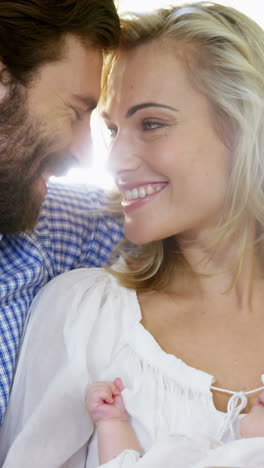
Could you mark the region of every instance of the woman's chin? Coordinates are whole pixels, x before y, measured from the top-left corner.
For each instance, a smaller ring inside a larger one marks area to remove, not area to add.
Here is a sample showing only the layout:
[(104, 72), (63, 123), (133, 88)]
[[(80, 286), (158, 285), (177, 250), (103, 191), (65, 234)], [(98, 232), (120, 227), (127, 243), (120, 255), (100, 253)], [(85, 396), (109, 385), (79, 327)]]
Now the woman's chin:
[(159, 240), (161, 240), (156, 238), (149, 232), (144, 232), (137, 229), (126, 228), (125, 226), (125, 236), (127, 240), (133, 244), (138, 245), (142, 245)]

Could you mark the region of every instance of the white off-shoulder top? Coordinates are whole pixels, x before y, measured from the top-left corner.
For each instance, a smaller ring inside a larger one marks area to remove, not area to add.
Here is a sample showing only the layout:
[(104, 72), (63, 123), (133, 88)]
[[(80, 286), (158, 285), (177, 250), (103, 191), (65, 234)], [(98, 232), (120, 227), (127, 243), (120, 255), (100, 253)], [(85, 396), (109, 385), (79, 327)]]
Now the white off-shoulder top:
[[(88, 385), (99, 380), (111, 380), (121, 376), (125, 386), (123, 395), (132, 425), (144, 450), (147, 451), (161, 439), (179, 434), (188, 438), (197, 437), (215, 439), (226, 415), (215, 408), (210, 388), (214, 380), (212, 375), (191, 367), (173, 355), (166, 354), (152, 336), (141, 324), (141, 313), (136, 293), (119, 285), (111, 275), (100, 269), (81, 269), (66, 273), (52, 280), (36, 297), (31, 308), (31, 315), (25, 336), (10, 399), (10, 403), (0, 437), (0, 466), (7, 468), (94, 468), (98, 466), (97, 443), (93, 425), (85, 407), (85, 398)], [(111, 467), (130, 467), (129, 463), (122, 464), (122, 457), (134, 464), (139, 463), (137, 455), (132, 450), (111, 462)], [(264, 439), (260, 440), (264, 448)]]

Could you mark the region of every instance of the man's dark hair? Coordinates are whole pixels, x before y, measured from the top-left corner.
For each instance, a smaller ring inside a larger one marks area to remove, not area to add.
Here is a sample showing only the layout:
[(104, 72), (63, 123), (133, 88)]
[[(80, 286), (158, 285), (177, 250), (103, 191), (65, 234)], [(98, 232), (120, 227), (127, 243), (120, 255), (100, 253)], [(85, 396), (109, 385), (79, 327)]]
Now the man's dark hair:
[(32, 77), (39, 66), (45, 63), (57, 60), (61, 58), (63, 50), (64, 39), (67, 34), (71, 34), (80, 39), (83, 43), (106, 50), (116, 47), (119, 41), (120, 26), (114, 0), (14, 0), (4, 1), (0, 0), (0, 57), (14, 79), (25, 85)]

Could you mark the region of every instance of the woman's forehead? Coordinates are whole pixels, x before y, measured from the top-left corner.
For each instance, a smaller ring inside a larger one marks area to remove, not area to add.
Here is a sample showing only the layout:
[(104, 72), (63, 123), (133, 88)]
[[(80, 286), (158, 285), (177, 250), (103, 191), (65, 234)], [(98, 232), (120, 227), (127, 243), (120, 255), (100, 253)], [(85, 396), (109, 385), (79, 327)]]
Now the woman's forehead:
[(132, 100), (141, 101), (152, 100), (157, 97), (164, 98), (171, 94), (178, 94), (178, 90), (188, 88), (188, 92), (190, 92), (191, 83), (188, 77), (184, 63), (171, 50), (164, 50), (163, 44), (159, 49), (159, 44), (153, 44), (151, 43), (140, 46), (135, 49), (126, 51), (121, 51), (114, 63), (110, 74), (108, 78), (107, 95), (106, 103), (107, 105), (119, 102), (122, 100), (128, 101)]

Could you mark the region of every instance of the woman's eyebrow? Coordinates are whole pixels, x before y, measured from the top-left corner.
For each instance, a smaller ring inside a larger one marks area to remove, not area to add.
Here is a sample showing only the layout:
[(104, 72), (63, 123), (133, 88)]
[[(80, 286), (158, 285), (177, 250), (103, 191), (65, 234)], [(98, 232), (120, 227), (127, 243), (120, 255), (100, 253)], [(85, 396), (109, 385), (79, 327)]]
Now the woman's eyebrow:
[[(178, 112), (178, 109), (174, 108), (174, 107), (163, 104), (161, 104), (153, 102), (145, 102), (147, 103), (143, 103), (135, 105), (131, 107), (130, 107), (126, 113), (125, 117), (128, 118), (135, 114), (138, 111), (145, 108), (152, 107), (156, 107), (168, 109), (173, 111)], [(109, 120), (111, 119), (110, 115), (105, 111), (104, 110), (101, 114), (102, 117)]]
[(126, 114), (127, 119), (128, 118), (130, 117), (138, 111), (145, 108), (152, 107), (157, 107), (164, 108), (175, 111), (176, 112), (179, 110), (175, 108), (164, 104), (161, 104), (153, 102), (147, 102), (145, 103), (138, 104), (129, 108)]

